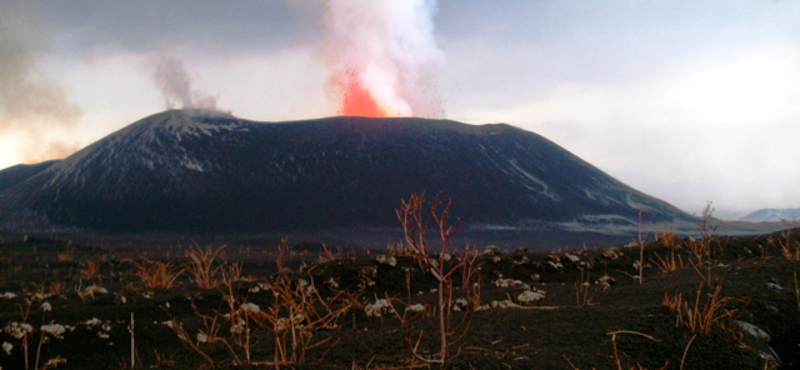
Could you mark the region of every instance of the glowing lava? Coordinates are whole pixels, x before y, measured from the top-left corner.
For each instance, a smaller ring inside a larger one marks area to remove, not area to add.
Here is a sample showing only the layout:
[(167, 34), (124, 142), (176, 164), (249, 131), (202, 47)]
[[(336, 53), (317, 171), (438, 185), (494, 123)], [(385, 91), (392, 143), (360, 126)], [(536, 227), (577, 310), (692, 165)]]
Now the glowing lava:
[(320, 23), (326, 29), (317, 55), (329, 70), (330, 74), (325, 83), (324, 90), (339, 115), (378, 117), (409, 117), (444, 118), (444, 110), (436, 87), (439, 76), (444, 67), (445, 57), (436, 40), (433, 19), (437, 11), (437, 0), (328, 0), (319, 2), (325, 4), (325, 10)]
[(358, 77), (358, 73), (352, 70), (347, 70), (342, 88), (343, 98), (339, 113), (346, 116), (379, 117), (385, 117), (389, 116), (385, 110), (380, 107), (368, 90), (364, 89)]

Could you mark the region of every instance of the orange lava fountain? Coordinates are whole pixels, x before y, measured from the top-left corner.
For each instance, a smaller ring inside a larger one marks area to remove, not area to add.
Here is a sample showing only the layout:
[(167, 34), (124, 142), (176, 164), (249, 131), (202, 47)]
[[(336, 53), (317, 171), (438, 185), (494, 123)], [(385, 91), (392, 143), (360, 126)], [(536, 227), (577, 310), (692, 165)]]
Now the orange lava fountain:
[(377, 102), (372, 96), (369, 91), (364, 89), (358, 77), (358, 73), (352, 69), (345, 72), (346, 76), (342, 90), (343, 95), (342, 104), (339, 111), (339, 114), (347, 116), (378, 117), (385, 117), (389, 116), (386, 111), (379, 106)]

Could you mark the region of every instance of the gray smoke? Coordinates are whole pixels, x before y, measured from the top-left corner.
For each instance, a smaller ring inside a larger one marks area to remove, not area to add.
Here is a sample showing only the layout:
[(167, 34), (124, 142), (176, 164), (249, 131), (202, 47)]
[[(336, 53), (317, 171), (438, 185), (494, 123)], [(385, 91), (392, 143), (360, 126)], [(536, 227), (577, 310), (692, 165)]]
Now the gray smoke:
[(192, 108), (213, 110), (217, 110), (215, 97), (209, 96), (192, 89), (192, 78), (187, 71), (182, 61), (174, 57), (159, 54), (151, 59), (153, 73), (152, 74), (153, 80), (162, 93), (165, 101), (165, 109), (171, 109), (176, 108), (176, 104), (180, 104), (182, 108)]
[(81, 110), (77, 104), (70, 102), (64, 89), (58, 82), (48, 77), (41, 69), (38, 60), (47, 50), (49, 36), (43, 31), (45, 27), (33, 18), (25, 16), (24, 12), (8, 5), (0, 5), (0, 137), (12, 134), (18, 138), (15, 143), (21, 148), (24, 162), (31, 162), (62, 157), (74, 151), (75, 146), (58, 141), (42, 143), (42, 135), (53, 127), (70, 127), (76, 125), (82, 116)]

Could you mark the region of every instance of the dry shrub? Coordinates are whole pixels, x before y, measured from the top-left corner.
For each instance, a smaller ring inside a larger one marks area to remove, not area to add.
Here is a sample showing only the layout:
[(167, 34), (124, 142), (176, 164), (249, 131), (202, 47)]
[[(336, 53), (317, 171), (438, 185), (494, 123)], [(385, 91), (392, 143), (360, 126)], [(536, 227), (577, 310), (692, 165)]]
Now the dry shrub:
[[(341, 292), (333, 297), (325, 298), (321, 297), (312, 281), (302, 279), (294, 281), (285, 276), (279, 276), (269, 285), (274, 299), (270, 307), (263, 308), (248, 302), (246, 296), (236, 295), (238, 290), (234, 283), (235, 268), (221, 269), (220, 289), (226, 314), (215, 310), (213, 315), (198, 314), (203, 322), (203, 328), (199, 329), (194, 338), (185, 330), (182, 324), (173, 320), (171, 326), (186, 347), (199, 354), (214, 368), (214, 362), (209, 355), (208, 346), (215, 343), (220, 344), (229, 352), (234, 365), (267, 366), (275, 367), (300, 365), (307, 362), (306, 354), (308, 350), (325, 345), (328, 346), (326, 353), (338, 342), (331, 337), (321, 340), (315, 340), (315, 332), (324, 329), (333, 329), (338, 327), (337, 321), (353, 306), (352, 300), (357, 299), (357, 294)], [(254, 353), (264, 353), (262, 349), (254, 350), (261, 343), (273, 348), (272, 361), (253, 360)], [(265, 341), (264, 334), (268, 335)]]
[(690, 240), (687, 244), (690, 250), (699, 263), (703, 263), (704, 259), (713, 257), (715, 253), (713, 246), (714, 238), (716, 230), (721, 224), (721, 222), (715, 220), (712, 215), (715, 210), (712, 205), (712, 202), (708, 202), (702, 212), (702, 219), (696, 224), (696, 229), (699, 233), (699, 239)]
[[(280, 276), (271, 284), (274, 300), (272, 306), (264, 310), (252, 311), (245, 311), (244, 314), (254, 321), (258, 328), (270, 331), (274, 338), (274, 356), (272, 361), (262, 362), (257, 364), (273, 366), (301, 364), (306, 363), (306, 351), (324, 345), (330, 342), (331, 338), (315, 341), (313, 336), (317, 330), (326, 329), (333, 329), (338, 327), (337, 321), (353, 307), (352, 299), (358, 295), (339, 291), (334, 297), (325, 299), (321, 296), (315, 286), (313, 279), (309, 281), (302, 279), (295, 282), (286, 277)], [(330, 343), (331, 347), (336, 343)]]
[(697, 224), (696, 228), (700, 235), (699, 239), (691, 239), (686, 244), (695, 259), (690, 261), (691, 265), (708, 286), (712, 286), (715, 282), (712, 270), (719, 265), (719, 259), (723, 257), (725, 250), (725, 243), (723, 243), (715, 237), (716, 229), (721, 225), (721, 221), (716, 221), (712, 216), (714, 209), (711, 202), (708, 202), (702, 213), (702, 218)]
[[(415, 341), (411, 335), (410, 322), (405, 316), (397, 315), (405, 329), (407, 342), (412, 352), (412, 361), (419, 360), (426, 364), (438, 363), (443, 369), (449, 359), (448, 350), (467, 333), (471, 323), (472, 316), (480, 302), (480, 288), (478, 270), (475, 261), (478, 254), (467, 246), (463, 251), (452, 244), (451, 240), (458, 227), (449, 224), (449, 208), (453, 201), (449, 201), (441, 211), (436, 211), (439, 205), (438, 196), (432, 202), (426, 202), (423, 196), (412, 194), (408, 201), (402, 201), (400, 208), (395, 210), (404, 233), (405, 251), (413, 257), (422, 271), (431, 274), (438, 282), (436, 310), (438, 317), (438, 332), (439, 352), (431, 356), (423, 356), (420, 344), (423, 334), (421, 330)], [(454, 296), (454, 285), (456, 276), (461, 279), (462, 291), (468, 304), (461, 320), (453, 320)], [(439, 233), (440, 250), (438, 255), (431, 255), (428, 247), (427, 232), (431, 227)]]
[(215, 368), (215, 364), (213, 360), (206, 352), (199, 348), (200, 340), (196, 343), (189, 333), (185, 330), (182, 323), (177, 321), (173, 319), (170, 326), (168, 327), (173, 330), (183, 345), (189, 349), (194, 351), (201, 355), (205, 360), (209, 362), (210, 367), (213, 369)]
[(341, 259), (343, 252), (341, 247), (338, 247), (334, 250), (329, 247), (323, 243), (319, 254), (316, 263), (319, 264), (323, 264), (335, 261)]

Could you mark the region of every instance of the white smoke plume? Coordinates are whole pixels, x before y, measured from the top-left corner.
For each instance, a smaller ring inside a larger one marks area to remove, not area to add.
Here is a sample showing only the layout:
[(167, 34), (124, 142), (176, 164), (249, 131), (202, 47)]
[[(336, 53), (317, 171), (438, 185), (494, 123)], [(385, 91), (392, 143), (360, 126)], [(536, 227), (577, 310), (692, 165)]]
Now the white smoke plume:
[(357, 83), (390, 115), (441, 118), (444, 114), (437, 86), (438, 77), (445, 65), (445, 57), (435, 39), (433, 18), (437, 10), (436, 0), (326, 0), (326, 11), (322, 22), (325, 32), (325, 38), (319, 52), (323, 61), (332, 72), (328, 85), (330, 95), (340, 104), (343, 98), (342, 94), (353, 78), (358, 79)]
[(180, 103), (182, 108), (192, 108), (212, 110), (217, 110), (215, 97), (202, 94), (198, 91), (192, 89), (192, 78), (187, 71), (182, 61), (174, 57), (159, 54), (151, 59), (152, 69), (152, 77), (155, 84), (161, 91), (165, 100), (165, 109), (172, 109), (176, 107), (176, 103)]
[(78, 105), (70, 102), (64, 89), (57, 81), (50, 78), (43, 72), (38, 60), (47, 51), (49, 38), (42, 24), (7, 4), (0, 7), (0, 136), (13, 135), (15, 144), (23, 162), (33, 162), (50, 159), (61, 158), (77, 150), (77, 145), (43, 139), (45, 133), (55, 127), (68, 127), (75, 126), (83, 115)]

